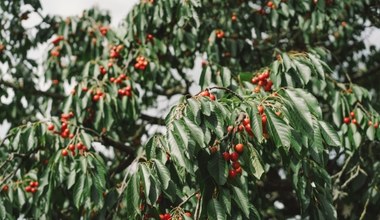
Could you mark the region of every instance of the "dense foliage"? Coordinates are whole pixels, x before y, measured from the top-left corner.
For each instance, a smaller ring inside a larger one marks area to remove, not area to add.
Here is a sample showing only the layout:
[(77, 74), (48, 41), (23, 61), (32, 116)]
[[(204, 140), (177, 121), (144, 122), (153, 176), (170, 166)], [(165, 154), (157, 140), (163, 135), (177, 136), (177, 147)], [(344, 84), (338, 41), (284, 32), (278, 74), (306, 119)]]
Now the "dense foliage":
[[(295, 217), (315, 219), (374, 219), (380, 216), (380, 151), (379, 106), (374, 104), (379, 98), (379, 50), (375, 47), (366, 48), (361, 34), (369, 28), (380, 28), (380, 8), (377, 0), (354, 1), (350, 0), (276, 0), (270, 1), (248, 0), (148, 0), (143, 0), (130, 11), (119, 27), (110, 27), (110, 15), (98, 9), (89, 9), (80, 16), (64, 18), (44, 16), (39, 0), (0, 1), (0, 61), (2, 66), (0, 74), (0, 119), (12, 125), (0, 145), (0, 219), (16, 219), (20, 217), (38, 219), (150, 219), (281, 219)], [(31, 58), (28, 54), (44, 43), (48, 45), (42, 64)], [(28, 29), (23, 23), (31, 14), (41, 16), (41, 23)], [(174, 102), (164, 119), (157, 111)]]

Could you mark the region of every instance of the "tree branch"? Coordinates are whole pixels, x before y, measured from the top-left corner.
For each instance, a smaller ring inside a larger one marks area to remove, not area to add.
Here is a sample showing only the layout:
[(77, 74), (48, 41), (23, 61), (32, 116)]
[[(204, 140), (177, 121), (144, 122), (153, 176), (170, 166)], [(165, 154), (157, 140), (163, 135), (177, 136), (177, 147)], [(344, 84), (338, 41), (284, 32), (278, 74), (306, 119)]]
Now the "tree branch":
[(149, 122), (153, 124), (155, 124), (165, 126), (165, 120), (161, 118), (156, 117), (145, 114), (141, 114), (141, 119)]
[(61, 94), (38, 90), (32, 87), (26, 87), (19, 85), (14, 84), (11, 82), (6, 81), (2, 79), (0, 79), (0, 85), (4, 85), (4, 86), (25, 92), (27, 94), (42, 96), (48, 97), (61, 100), (65, 98), (65, 96)]

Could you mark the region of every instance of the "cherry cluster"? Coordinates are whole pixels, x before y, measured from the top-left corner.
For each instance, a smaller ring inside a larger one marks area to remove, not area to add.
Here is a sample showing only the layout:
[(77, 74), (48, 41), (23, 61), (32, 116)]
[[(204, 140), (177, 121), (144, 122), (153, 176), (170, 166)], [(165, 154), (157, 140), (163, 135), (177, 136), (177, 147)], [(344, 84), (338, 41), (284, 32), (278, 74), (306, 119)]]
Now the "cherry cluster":
[(113, 77), (110, 78), (110, 82), (118, 84), (121, 84), (123, 80), (129, 80), (129, 78), (124, 74), (120, 74), (117, 78)]
[(163, 213), (165, 214), (160, 214), (159, 216), (160, 220), (171, 220), (171, 214), (169, 213)]
[(92, 99), (94, 102), (98, 102), (101, 98), (105, 96), (105, 93), (103, 92), (99, 89), (100, 90), (94, 91), (92, 93), (93, 96)]
[(118, 89), (118, 95), (121, 97), (125, 96), (130, 97), (132, 96), (132, 88), (133, 87), (129, 86), (124, 87), (126, 88)]
[(222, 157), (223, 155), (224, 160), (231, 163), (231, 167), (233, 167), (229, 170), (229, 174), (228, 175), (230, 179), (234, 179), (239, 173), (239, 176), (242, 172), (242, 169), (240, 163), (238, 160), (240, 155), (238, 154), (242, 154), (244, 150), (244, 145), (240, 143), (234, 146), (234, 152), (228, 153), (230, 152), (223, 152)]
[(82, 142), (80, 142), (75, 145), (76, 144), (70, 144), (66, 147), (68, 148), (62, 149), (61, 154), (64, 157), (68, 156), (69, 152), (70, 151), (71, 151), (73, 156), (77, 155), (76, 154), (75, 150), (77, 149), (79, 151), (83, 152), (88, 150), (86, 146), (84, 146)]
[(33, 193), (37, 192), (39, 184), (37, 181), (31, 181), (28, 186), (25, 187), (25, 191), (31, 193)]
[(253, 136), (253, 134), (252, 129), (250, 124), (250, 120), (249, 117), (245, 117), (239, 125), (239, 126), (234, 129), (233, 128), (232, 126), (229, 126), (227, 129), (230, 134), (231, 131), (238, 132), (242, 132), (244, 129), (252, 138)]
[(257, 84), (258, 85), (254, 88), (254, 92), (259, 94), (261, 87), (264, 87), (264, 90), (267, 91), (271, 91), (273, 83), (269, 78), (270, 74), (269, 70), (267, 70), (257, 76), (253, 77), (251, 81), (253, 84)]
[(145, 70), (147, 65), (148, 65), (148, 62), (144, 56), (138, 56), (136, 59), (136, 64), (135, 62), (134, 68), (138, 70)]
[(53, 124), (49, 124), (48, 126), (48, 130), (60, 135), (63, 138), (68, 138), (72, 139), (74, 136), (74, 134), (70, 133), (70, 129), (68, 127), (69, 125), (68, 120), (74, 117), (74, 113), (72, 112), (71, 112), (67, 114), (61, 114), (61, 123), (60, 131), (54, 131), (54, 129), (55, 129)]
[(125, 48), (124, 47), (123, 45), (116, 45), (118, 46), (113, 46), (111, 49), (109, 55), (110, 53), (110, 58), (119, 58), (120, 56), (121, 51)]
[(64, 38), (61, 34), (60, 36), (58, 36), (52, 40), (52, 42), (55, 46), (56, 45), (61, 41), (65, 39)]
[(223, 30), (217, 30), (215, 31), (216, 37), (220, 39), (224, 37), (225, 34)]
[(202, 91), (199, 95), (203, 97), (208, 97), (213, 101), (217, 100), (216, 99), (216, 96), (213, 94), (208, 91), (210, 90), (205, 89), (207, 90)]
[(355, 117), (355, 113), (352, 111), (351, 111), (349, 116), (345, 117), (344, 118), (343, 120), (345, 124), (349, 124), (351, 122), (353, 124), (357, 125), (357, 121)]

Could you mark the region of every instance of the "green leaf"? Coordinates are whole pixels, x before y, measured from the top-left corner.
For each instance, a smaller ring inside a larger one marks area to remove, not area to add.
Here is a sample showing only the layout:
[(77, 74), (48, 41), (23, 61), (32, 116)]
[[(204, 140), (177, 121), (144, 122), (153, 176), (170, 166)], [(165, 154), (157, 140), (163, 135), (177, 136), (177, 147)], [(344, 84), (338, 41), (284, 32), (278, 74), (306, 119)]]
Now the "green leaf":
[(67, 180), (67, 189), (69, 189), (75, 184), (76, 180), (76, 175), (77, 173), (74, 168), (73, 170), (71, 170)]
[(84, 174), (82, 174), (79, 178), (79, 180), (77, 180), (75, 185), (74, 186), (74, 190), (73, 195), (74, 193), (74, 203), (77, 209), (81, 206), (84, 198), (83, 197), (84, 188), (86, 175)]
[(251, 107), (249, 111), (249, 115), (251, 124), (252, 131), (255, 137), (259, 143), (261, 143), (263, 139), (263, 134), (262, 136), (263, 131), (262, 124), (262, 119), (257, 109), (257, 107), (256, 103), (253, 102), (249, 102), (249, 103)]
[(318, 101), (311, 93), (309, 93), (302, 89), (295, 89), (295, 91), (299, 97), (303, 98), (310, 112), (319, 119), (322, 117), (322, 111)]
[(287, 54), (288, 53), (282, 53), (281, 55), (285, 69), (285, 72), (288, 72), (292, 67), (292, 62)]
[(265, 112), (267, 117), (267, 123), (269, 130), (270, 138), (272, 138), (275, 143), (276, 147), (280, 147), (282, 146), (288, 148), (290, 147), (290, 128), (281, 118), (274, 114), (272, 110), (269, 108), (265, 108)]
[(199, 85), (201, 86), (202, 90), (209, 86), (211, 84), (211, 80), (212, 74), (211, 67), (209, 66), (205, 67), (207, 68), (203, 68), (200, 78)]
[(317, 74), (318, 72), (320, 76), (323, 80), (325, 79), (325, 75), (324, 72), (323, 67), (319, 61), (319, 59), (315, 56), (314, 55), (309, 53), (308, 56), (312, 62), (314, 66), (317, 71)]
[(249, 170), (251, 170), (252, 174), (253, 175), (258, 179), (260, 179), (265, 170), (261, 160), (260, 159), (259, 153), (257, 151), (253, 146), (249, 146), (248, 148), (249, 152), (249, 160), (246, 161), (250, 167)]
[(373, 126), (369, 126), (366, 131), (366, 134), (369, 140), (373, 141), (375, 138), (375, 130)]
[(299, 97), (296, 91), (298, 90), (288, 89), (284, 91), (286, 93), (288, 98), (289, 104), (287, 107), (290, 112), (290, 118), (291, 118), (303, 129), (306, 134), (308, 134), (312, 133), (312, 123), (313, 125), (311, 114), (308, 107), (305, 102), (303, 98)]
[(21, 187), (17, 187), (17, 195), (18, 203), (20, 206), (20, 207), (24, 205), (26, 201), (25, 194)]
[(230, 215), (231, 213), (231, 194), (229, 190), (225, 189), (221, 189), (220, 193), (219, 194), (219, 199), (221, 202), (221, 204), (226, 211), (226, 213)]
[(313, 140), (312, 147), (313, 148), (315, 149), (317, 153), (322, 153), (323, 149), (323, 141), (322, 136), (318, 122), (314, 120), (313, 122), (314, 134)]
[(168, 130), (167, 138), (169, 146), (171, 156), (173, 156), (177, 161), (180, 166), (185, 166), (185, 158), (183, 152), (182, 143), (175, 137), (175, 133), (174, 133), (170, 130)]
[(148, 197), (149, 199), (149, 194), (151, 186), (150, 175), (152, 174), (148, 171), (148, 167), (143, 163), (140, 163), (139, 165), (139, 169), (141, 173), (140, 176), (142, 177), (141, 180), (144, 185), (144, 191), (147, 199)]
[(198, 144), (202, 149), (205, 146), (204, 141), (204, 134), (201, 128), (194, 123), (192, 121), (185, 117), (184, 119), (185, 123), (188, 128), (190, 132), (190, 134), (193, 140), (198, 143)]
[(92, 143), (91, 138), (91, 136), (87, 134), (83, 129), (81, 132), (80, 138), (81, 136), (81, 140), (86, 147), (89, 148), (91, 147), (91, 141)]
[(219, 220), (226, 219), (225, 211), (223, 209), (219, 201), (215, 199), (211, 199), (208, 204), (207, 209), (207, 215), (208, 219), (213, 220)]
[(188, 136), (189, 136), (188, 133), (185, 128), (183, 124), (183, 121), (182, 121), (177, 120), (173, 121), (173, 127), (175, 130), (176, 134), (178, 134), (178, 138), (180, 138), (181, 139), (185, 149), (189, 148), (188, 147), (188, 141), (189, 143)]
[(151, 160), (153, 161), (156, 167), (157, 174), (160, 181), (162, 185), (164, 190), (168, 189), (170, 178), (171, 180), (169, 171), (166, 166), (159, 161), (155, 159)]
[(228, 171), (228, 167), (226, 162), (223, 158), (219, 152), (216, 152), (218, 153), (213, 154), (210, 160), (208, 161), (207, 168), (210, 174), (216, 182), (217, 183), (220, 185), (224, 185), (226, 183), (227, 179)]
[(6, 210), (2, 200), (0, 198), (0, 218), (1, 220), (5, 220), (6, 216), (7, 212), (6, 214)]
[(229, 87), (231, 83), (231, 72), (228, 68), (224, 67), (223, 66), (222, 72), (223, 86), (225, 87)]
[(137, 213), (139, 212), (139, 201), (140, 197), (139, 192), (140, 186), (139, 175), (136, 174), (132, 175), (127, 184), (126, 189), (126, 193), (125, 197), (127, 212), (129, 216), (133, 216)]
[(336, 131), (328, 124), (322, 121), (319, 121), (320, 128), (322, 132), (322, 135), (326, 143), (331, 146), (341, 146), (340, 140), (338, 135)]
[(232, 187), (233, 195), (233, 199), (247, 218), (249, 217), (249, 201), (246, 193), (243, 192), (240, 188), (233, 186)]
[(299, 72), (302, 79), (305, 85), (310, 81), (311, 75), (311, 69), (306, 65), (296, 60), (293, 60), (293, 62), (296, 66), (298, 71)]
[(239, 75), (240, 81), (248, 81), (250, 82), (252, 78), (252, 73), (250, 72), (240, 72)]

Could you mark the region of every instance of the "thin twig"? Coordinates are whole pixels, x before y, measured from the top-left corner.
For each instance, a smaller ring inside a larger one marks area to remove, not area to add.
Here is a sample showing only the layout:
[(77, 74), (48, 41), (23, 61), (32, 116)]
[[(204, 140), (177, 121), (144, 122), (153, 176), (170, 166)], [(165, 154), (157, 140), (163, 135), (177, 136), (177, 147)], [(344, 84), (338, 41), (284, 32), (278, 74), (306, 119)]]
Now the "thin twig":
[(180, 207), (184, 204), (191, 198), (195, 195), (201, 191), (198, 191), (200, 190), (196, 191), (181, 202), (177, 207)]
[(230, 89), (229, 89), (225, 87), (216, 86), (208, 88), (209, 90), (216, 89), (224, 90), (232, 94), (237, 97), (242, 101), (244, 101), (244, 98), (235, 92)]

